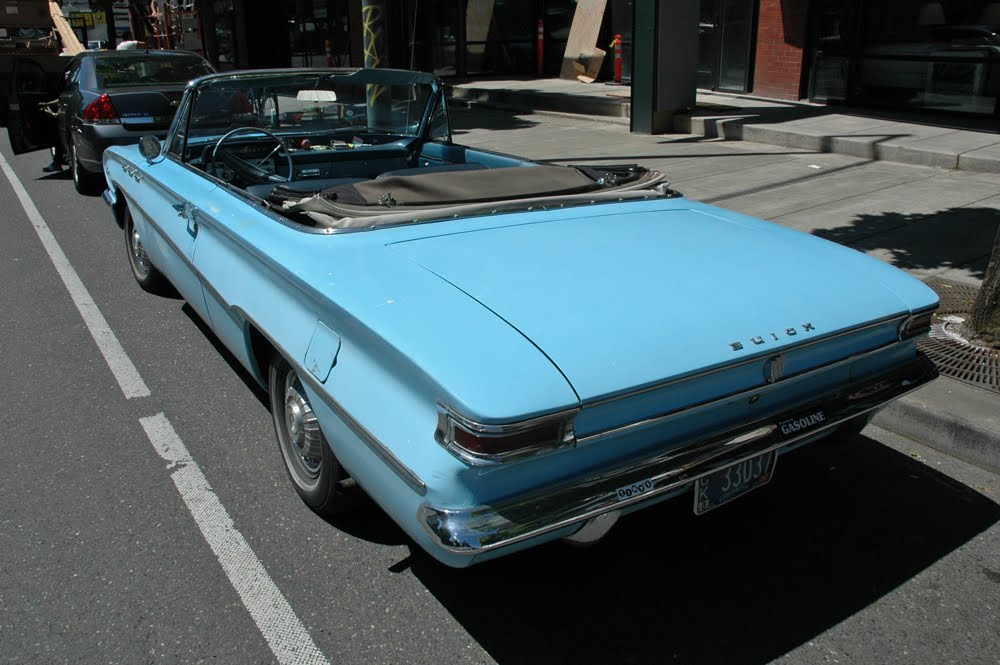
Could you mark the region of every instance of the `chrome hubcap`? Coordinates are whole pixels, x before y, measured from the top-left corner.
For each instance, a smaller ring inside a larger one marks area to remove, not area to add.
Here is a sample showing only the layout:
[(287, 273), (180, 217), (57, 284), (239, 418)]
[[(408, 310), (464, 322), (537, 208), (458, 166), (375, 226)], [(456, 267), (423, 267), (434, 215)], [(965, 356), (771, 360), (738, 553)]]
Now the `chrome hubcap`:
[(318, 420), (302, 390), (294, 372), (290, 372), (286, 380), (286, 387), (284, 399), (285, 425), (286, 433), (293, 452), (300, 464), (301, 471), (311, 478), (318, 477), (321, 465), (323, 440)]
[(148, 259), (143, 247), (138, 231), (133, 226), (130, 236), (131, 240), (130, 242), (132, 253), (137, 269), (143, 274), (148, 273), (149, 269)]

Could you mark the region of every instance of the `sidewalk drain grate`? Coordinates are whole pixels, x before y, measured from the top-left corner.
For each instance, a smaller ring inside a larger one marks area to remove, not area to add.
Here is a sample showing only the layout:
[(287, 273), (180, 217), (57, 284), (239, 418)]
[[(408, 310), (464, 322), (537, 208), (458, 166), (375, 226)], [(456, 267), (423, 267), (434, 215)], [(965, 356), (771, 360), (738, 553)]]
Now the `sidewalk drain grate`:
[(928, 337), (919, 342), (919, 347), (937, 366), (941, 374), (992, 391), (1000, 392), (1000, 351), (975, 345), (967, 341), (954, 331), (955, 324), (947, 321), (933, 323)]
[(969, 315), (978, 293), (978, 286), (933, 276), (924, 282), (938, 294), (940, 301), (929, 335), (918, 343), (919, 348), (935, 363), (942, 375), (995, 392), (1000, 392), (1000, 350), (972, 344), (957, 331), (961, 323)]
[(938, 316), (954, 314), (967, 314), (971, 311), (978, 292), (978, 287), (974, 285), (941, 278), (933, 277), (924, 282), (937, 293), (940, 299), (940, 306), (936, 312)]

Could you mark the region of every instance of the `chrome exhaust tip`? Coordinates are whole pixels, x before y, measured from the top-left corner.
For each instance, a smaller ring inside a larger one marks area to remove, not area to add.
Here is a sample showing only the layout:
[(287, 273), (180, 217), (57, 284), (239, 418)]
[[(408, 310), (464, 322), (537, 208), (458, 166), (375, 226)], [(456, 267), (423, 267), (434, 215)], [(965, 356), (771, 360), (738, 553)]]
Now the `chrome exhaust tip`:
[(587, 520), (584, 524), (577, 532), (572, 535), (564, 537), (563, 540), (573, 545), (587, 545), (595, 543), (605, 536), (615, 524), (621, 515), (621, 512), (616, 510), (603, 513)]

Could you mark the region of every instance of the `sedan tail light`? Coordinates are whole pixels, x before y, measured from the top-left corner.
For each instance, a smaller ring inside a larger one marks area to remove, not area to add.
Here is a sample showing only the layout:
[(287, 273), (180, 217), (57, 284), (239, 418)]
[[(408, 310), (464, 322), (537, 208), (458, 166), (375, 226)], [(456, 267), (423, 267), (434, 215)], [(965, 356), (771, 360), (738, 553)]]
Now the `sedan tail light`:
[(914, 314), (909, 317), (901, 324), (899, 332), (899, 339), (902, 341), (916, 337), (929, 332), (931, 326), (933, 311), (926, 311), (920, 313)]
[(109, 96), (105, 93), (91, 103), (85, 108), (83, 113), (85, 122), (96, 124), (121, 124), (121, 119)]
[(556, 448), (573, 445), (575, 441), (573, 421), (576, 411), (523, 421), (498, 425), (485, 425), (471, 421), (457, 414), (446, 407), (440, 405), (438, 425), (435, 435), (436, 440), (461, 459), (473, 465), (498, 463), (535, 454)]

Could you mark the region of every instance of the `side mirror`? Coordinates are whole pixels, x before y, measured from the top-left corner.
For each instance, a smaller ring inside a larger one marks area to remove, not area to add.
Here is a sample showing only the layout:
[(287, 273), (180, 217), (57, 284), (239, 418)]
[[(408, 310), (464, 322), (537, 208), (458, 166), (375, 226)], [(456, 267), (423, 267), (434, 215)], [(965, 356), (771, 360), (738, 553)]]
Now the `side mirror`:
[(161, 146), (160, 141), (154, 136), (149, 135), (141, 137), (139, 144), (139, 152), (147, 161), (151, 162), (157, 158), (161, 153)]

